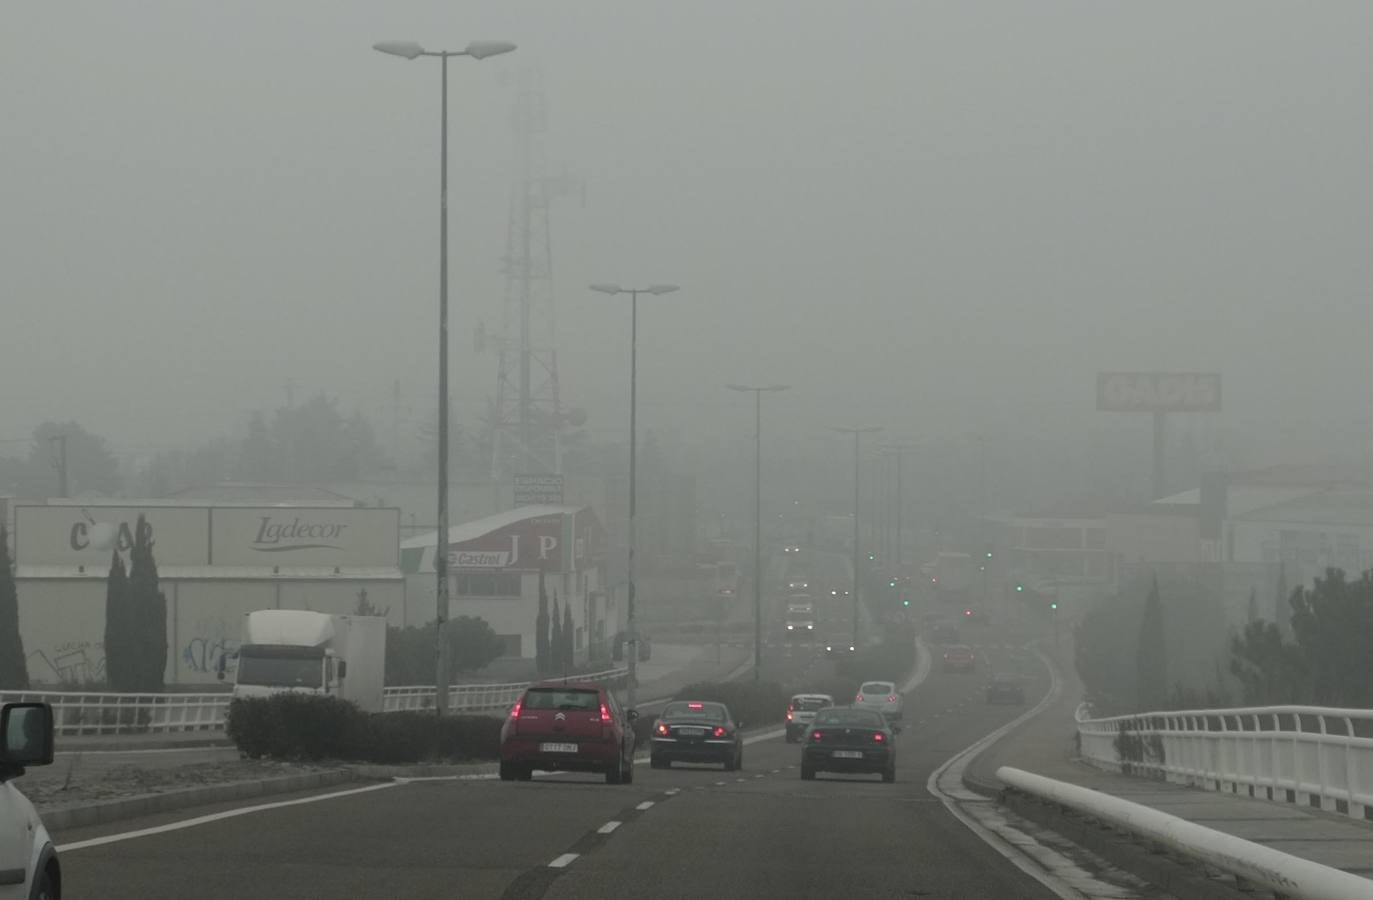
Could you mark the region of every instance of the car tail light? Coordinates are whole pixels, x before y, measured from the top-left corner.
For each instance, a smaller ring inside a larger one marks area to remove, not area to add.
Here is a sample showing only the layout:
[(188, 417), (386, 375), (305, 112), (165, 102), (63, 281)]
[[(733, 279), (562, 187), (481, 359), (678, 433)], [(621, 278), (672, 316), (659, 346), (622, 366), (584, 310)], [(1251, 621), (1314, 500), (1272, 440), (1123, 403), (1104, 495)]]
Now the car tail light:
[(698, 710), (703, 709), (703, 703), (698, 701), (696, 702), (688, 702), (688, 709)]
[(856, 697), (856, 702), (860, 703), (864, 702), (864, 697), (863, 693), (859, 692)]
[(787, 722), (793, 721), (794, 717), (794, 712), (793, 708), (789, 706), (786, 711), (785, 717)]
[(523, 698), (519, 698), (513, 706), (510, 713), (510, 718), (517, 719), (520, 715), (522, 707)]
[(606, 703), (602, 702), (600, 705), (600, 721), (604, 724), (610, 724), (613, 720), (611, 714)]
[(725, 736), (727, 730), (722, 726), (716, 726), (713, 730), (713, 736), (717, 738), (721, 738)]
[(885, 741), (885, 735), (880, 732), (874, 732), (872, 738), (872, 740), (877, 743), (881, 743)]
[(813, 730), (810, 735), (810, 740), (813, 742), (820, 742), (823, 737), (823, 733), (819, 730)]
[(897, 702), (898, 698), (897, 694), (892, 694), (887, 697), (887, 702), (892, 703)]
[(664, 736), (669, 735), (669, 727), (665, 723), (659, 722), (656, 727), (657, 734)]

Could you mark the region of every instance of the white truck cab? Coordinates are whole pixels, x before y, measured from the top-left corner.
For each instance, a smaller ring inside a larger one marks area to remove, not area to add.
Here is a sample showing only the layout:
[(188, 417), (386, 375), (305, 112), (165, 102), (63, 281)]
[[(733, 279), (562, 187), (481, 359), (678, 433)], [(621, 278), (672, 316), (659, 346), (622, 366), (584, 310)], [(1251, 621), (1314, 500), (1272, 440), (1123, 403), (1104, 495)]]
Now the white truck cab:
[(14, 783), (29, 766), (50, 765), (53, 759), (53, 716), (51, 707), (41, 703), (13, 703), (0, 706), (0, 900), (59, 900), (61, 892), (61, 871), (54, 845), (34, 806)]
[[(382, 712), (386, 637), (386, 619), (379, 617), (340, 615), (302, 610), (260, 610), (245, 615), (243, 642), (235, 655), (237, 660), (233, 692), (236, 698), (265, 697), (284, 692), (307, 693), (334, 696), (354, 703), (365, 711)], [(225, 665), (221, 659), (220, 679), (226, 678)]]

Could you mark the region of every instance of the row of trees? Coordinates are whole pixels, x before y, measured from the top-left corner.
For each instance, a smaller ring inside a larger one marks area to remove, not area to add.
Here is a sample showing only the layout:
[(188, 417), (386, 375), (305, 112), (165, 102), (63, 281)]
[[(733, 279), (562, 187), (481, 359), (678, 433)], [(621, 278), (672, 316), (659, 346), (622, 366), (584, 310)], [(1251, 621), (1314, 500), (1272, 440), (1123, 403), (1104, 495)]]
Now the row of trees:
[(107, 582), (104, 641), (106, 681), (111, 690), (121, 692), (154, 693), (163, 691), (168, 647), (166, 627), (167, 609), (165, 594), (160, 590), (157, 568), (153, 553), (152, 528), (140, 514), (135, 525), (134, 541), (127, 570), (118, 550), (114, 550)]
[(17, 595), (13, 566), (9, 555), (7, 525), (0, 520), (0, 690), (26, 690), (29, 686), (27, 674), (27, 662), (19, 629)]
[(1231, 671), (1241, 684), (1246, 705), (1307, 704), (1364, 709), (1373, 708), (1373, 572), (1368, 572), (1351, 582), (1340, 569), (1328, 569), (1324, 578), (1317, 578), (1311, 588), (1296, 587), (1289, 596), (1291, 640), (1276, 624), (1256, 617), (1231, 642)]
[(571, 672), (575, 664), (575, 629), (570, 602), (563, 606), (560, 614), (557, 594), (553, 593), (551, 614), (549, 604), (549, 596), (546, 590), (544, 575), (541, 570), (538, 585), (539, 605), (536, 620), (536, 667), (539, 675), (557, 675)]

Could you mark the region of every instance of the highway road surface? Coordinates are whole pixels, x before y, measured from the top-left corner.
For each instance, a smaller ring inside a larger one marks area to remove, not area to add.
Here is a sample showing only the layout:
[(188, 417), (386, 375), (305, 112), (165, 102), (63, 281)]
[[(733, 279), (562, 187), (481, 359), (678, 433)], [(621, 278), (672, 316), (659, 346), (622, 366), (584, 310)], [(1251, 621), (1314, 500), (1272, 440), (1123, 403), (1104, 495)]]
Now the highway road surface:
[[(941, 673), (937, 664), (925, 683), (907, 697), (907, 728), (899, 739), (898, 780), (889, 786), (870, 776), (821, 776), (814, 782), (799, 781), (799, 748), (777, 737), (754, 742), (745, 751), (745, 769), (737, 774), (704, 767), (656, 771), (640, 764), (632, 786), (608, 786), (592, 776), (556, 775), (521, 784), (478, 779), (386, 782), (266, 800), (247, 813), (241, 803), (59, 833), (68, 896), (118, 899), (192, 895), (200, 900), (283, 897), (474, 898), (590, 900), (616, 896), (755, 898), (861, 897), (1044, 898), (1054, 896), (954, 819), (925, 786), (933, 769), (1023, 710), (984, 704), (980, 677)], [(1034, 657), (992, 626), (971, 641), (1029, 668)], [(1031, 697), (1045, 692), (1043, 673), (1031, 687)]]

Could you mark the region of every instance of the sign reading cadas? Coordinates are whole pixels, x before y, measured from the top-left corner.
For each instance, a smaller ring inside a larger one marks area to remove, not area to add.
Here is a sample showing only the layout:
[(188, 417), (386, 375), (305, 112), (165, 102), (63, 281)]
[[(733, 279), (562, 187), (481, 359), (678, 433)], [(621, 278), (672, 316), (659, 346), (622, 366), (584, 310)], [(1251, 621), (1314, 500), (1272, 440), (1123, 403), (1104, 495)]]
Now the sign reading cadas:
[(1127, 412), (1219, 412), (1221, 408), (1221, 376), (1217, 373), (1115, 372), (1104, 372), (1097, 375), (1097, 410), (1102, 411)]

